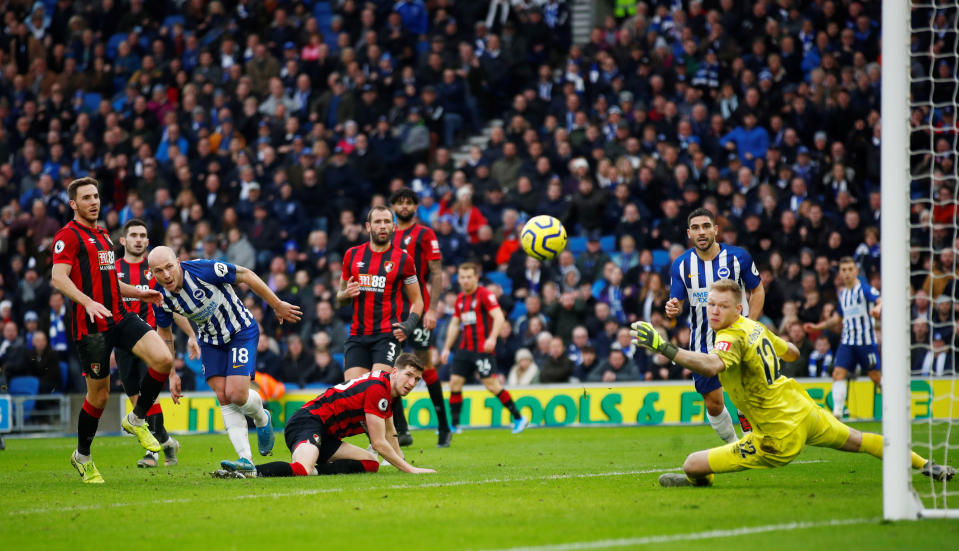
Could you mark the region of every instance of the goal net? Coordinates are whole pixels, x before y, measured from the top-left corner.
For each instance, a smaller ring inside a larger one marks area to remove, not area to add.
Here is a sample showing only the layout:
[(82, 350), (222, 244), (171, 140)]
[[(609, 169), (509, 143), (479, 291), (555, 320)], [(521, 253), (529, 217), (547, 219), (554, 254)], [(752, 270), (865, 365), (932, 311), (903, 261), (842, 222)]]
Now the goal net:
[(957, 355), (957, 308), (959, 304), (959, 281), (956, 276), (959, 229), (957, 222), (957, 68), (959, 64), (958, 0), (932, 0), (903, 2), (883, 1), (881, 214), (882, 242), (883, 429), (886, 439), (883, 484), (884, 517), (889, 520), (944, 517), (959, 518), (959, 486), (922, 477), (910, 469), (909, 448), (939, 463), (955, 465), (959, 459), (959, 426), (954, 429), (952, 420), (959, 415), (959, 387), (956, 376)]

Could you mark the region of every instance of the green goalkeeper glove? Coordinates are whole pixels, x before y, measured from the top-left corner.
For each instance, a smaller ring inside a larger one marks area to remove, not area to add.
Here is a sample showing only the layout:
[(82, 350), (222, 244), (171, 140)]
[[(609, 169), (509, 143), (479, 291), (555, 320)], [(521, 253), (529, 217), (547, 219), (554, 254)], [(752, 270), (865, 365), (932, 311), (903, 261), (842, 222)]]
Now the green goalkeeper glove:
[(673, 361), (679, 349), (673, 344), (664, 340), (661, 336), (651, 324), (647, 322), (636, 322), (631, 325), (630, 335), (632, 335), (634, 344), (659, 353)]

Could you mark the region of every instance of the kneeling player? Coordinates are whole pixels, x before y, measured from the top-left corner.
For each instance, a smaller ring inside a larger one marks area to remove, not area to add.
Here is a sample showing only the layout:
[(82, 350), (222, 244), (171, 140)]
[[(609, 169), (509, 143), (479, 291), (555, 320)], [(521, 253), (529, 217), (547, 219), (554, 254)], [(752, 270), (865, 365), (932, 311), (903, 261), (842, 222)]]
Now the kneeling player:
[[(710, 485), (714, 474), (784, 466), (797, 457), (806, 444), (853, 452), (864, 452), (882, 459), (883, 437), (877, 434), (861, 432), (842, 423), (821, 409), (795, 381), (780, 374), (780, 358), (793, 362), (800, 354), (796, 346), (781, 339), (764, 326), (741, 315), (741, 288), (733, 281), (721, 280), (711, 284), (707, 305), (708, 324), (716, 333), (715, 346), (709, 354), (682, 350), (663, 340), (650, 324), (640, 321), (632, 325), (635, 343), (663, 355), (679, 364), (705, 376), (718, 375), (733, 404), (753, 422), (755, 429), (737, 442), (689, 454), (683, 466), (684, 474), (666, 473), (659, 478), (662, 486)], [(939, 481), (950, 480), (956, 472), (953, 467), (939, 465), (912, 452), (912, 467)]]
[(456, 300), (453, 315), (448, 326), (445, 343), (441, 353), (441, 360), (444, 364), (448, 362), (451, 348), (462, 330), (462, 337), (459, 348), (454, 357), (450, 382), (451, 432), (460, 433), (459, 425), (462, 403), (462, 388), (467, 378), (472, 376), (474, 372), (478, 373), (484, 386), (497, 397), (512, 416), (514, 434), (521, 432), (529, 425), (529, 419), (521, 416), (508, 391), (494, 375), (496, 341), (506, 319), (493, 293), (478, 284), (479, 266), (471, 261), (461, 265), (458, 270), (458, 281), (461, 291)]
[(399, 469), (412, 474), (434, 473), (434, 470), (414, 467), (405, 461), (397, 440), (392, 418), (392, 403), (395, 398), (405, 396), (413, 389), (422, 377), (423, 367), (413, 354), (405, 353), (399, 356), (389, 372), (376, 370), (328, 389), (322, 394), (302, 407), (288, 420), (284, 433), (287, 446), (292, 451), (292, 462), (273, 462), (256, 466), (256, 473), (246, 473), (233, 469), (225, 462), (224, 468), (211, 474), (218, 478), (278, 477), (376, 472), (379, 466), (377, 458), (369, 451), (341, 440), (344, 438), (366, 432), (375, 451)]

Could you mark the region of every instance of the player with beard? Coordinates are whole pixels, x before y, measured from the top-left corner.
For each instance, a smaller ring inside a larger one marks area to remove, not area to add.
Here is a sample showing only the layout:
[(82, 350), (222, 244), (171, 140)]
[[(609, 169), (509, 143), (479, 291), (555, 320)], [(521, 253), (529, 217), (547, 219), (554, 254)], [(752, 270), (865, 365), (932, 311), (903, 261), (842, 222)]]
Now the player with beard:
[(66, 192), (75, 217), (54, 236), (52, 281), (53, 286), (72, 301), (71, 334), (76, 346), (87, 389), (86, 397), (78, 417), (78, 446), (71, 456), (71, 463), (79, 473), (84, 483), (104, 483), (104, 479), (93, 462), (90, 449), (109, 396), (110, 355), (114, 347), (130, 351), (147, 364), (147, 374), (140, 383), (140, 396), (132, 412), (122, 418), (121, 425), (125, 431), (137, 437), (140, 445), (150, 451), (159, 452), (163, 448), (147, 427), (145, 419), (173, 368), (173, 356), (157, 332), (136, 315), (131, 315), (123, 305), (121, 298), (125, 296), (157, 304), (162, 298), (156, 290), (142, 289), (120, 282), (117, 276), (113, 244), (106, 230), (98, 225), (100, 206), (99, 184), (95, 179), (86, 177), (71, 181)]
[[(670, 298), (665, 305), (665, 315), (672, 320), (682, 312), (684, 300), (690, 300), (688, 324), (691, 330), (689, 350), (707, 354), (712, 350), (715, 336), (713, 329), (709, 328), (706, 307), (710, 287), (714, 282), (724, 279), (732, 280), (749, 292), (748, 303), (743, 300), (743, 314), (754, 320), (759, 318), (764, 304), (765, 294), (758, 271), (750, 255), (741, 248), (716, 242), (718, 230), (715, 215), (707, 209), (699, 208), (692, 211), (687, 218), (687, 235), (694, 245), (675, 260), (671, 268)], [(696, 390), (704, 397), (707, 419), (721, 439), (728, 443), (738, 440), (730, 415), (725, 406), (723, 391), (718, 377), (703, 375), (694, 371), (693, 378)], [(740, 413), (739, 417), (741, 428), (745, 433), (751, 430), (748, 420)]]
[[(392, 194), (390, 201), (398, 221), (393, 245), (406, 251), (413, 258), (424, 304), (424, 313), (420, 325), (414, 328), (408, 341), (413, 351), (424, 367), (423, 379), (426, 385), (437, 415), (438, 425), (438, 447), (450, 446), (451, 436), (443, 396), (442, 385), (432, 362), (431, 346), (432, 332), (436, 325), (442, 303), (440, 299), (442, 292), (442, 256), (436, 235), (431, 228), (419, 222), (417, 217), (418, 195), (410, 188), (401, 188)], [(409, 433), (400, 397), (397, 402), (393, 404), (394, 422), (396, 426), (400, 445), (405, 446), (412, 444), (412, 437)]]
[[(116, 261), (117, 276), (119, 280), (143, 290), (152, 288), (153, 277), (146, 260), (149, 241), (145, 221), (134, 217), (124, 225), (120, 242), (124, 249), (124, 256)], [(147, 372), (147, 367), (143, 361), (128, 351), (118, 348), (115, 353), (121, 383), (127, 396), (135, 407), (139, 397), (139, 384)], [(147, 411), (146, 424), (163, 448), (166, 466), (177, 465), (179, 443), (166, 432), (161, 406), (158, 401)], [(137, 315), (153, 328), (157, 329), (156, 317), (152, 305), (134, 298), (124, 297), (123, 301), (128, 311)], [(174, 320), (188, 338), (188, 350), (191, 359), (199, 358), (200, 350), (193, 328), (185, 318), (175, 313)], [(169, 381), (173, 401), (178, 405), (180, 396), (180, 380), (175, 371), (171, 371)], [(144, 457), (137, 462), (139, 468), (157, 467), (159, 458), (157, 452), (147, 451)], [(172, 333), (168, 330), (159, 332), (174, 354)]]
[[(342, 306), (353, 303), (353, 316), (349, 335), (345, 344), (345, 380), (357, 378), (372, 370), (389, 371), (400, 352), (400, 344), (413, 334), (415, 328), (419, 325), (423, 311), (423, 302), (412, 257), (393, 244), (394, 214), (388, 207), (380, 205), (371, 208), (366, 223), (366, 229), (370, 236), (369, 242), (348, 249), (343, 258), (341, 279), (337, 297), (338, 304)], [(403, 312), (409, 312), (405, 320), (400, 320)]]

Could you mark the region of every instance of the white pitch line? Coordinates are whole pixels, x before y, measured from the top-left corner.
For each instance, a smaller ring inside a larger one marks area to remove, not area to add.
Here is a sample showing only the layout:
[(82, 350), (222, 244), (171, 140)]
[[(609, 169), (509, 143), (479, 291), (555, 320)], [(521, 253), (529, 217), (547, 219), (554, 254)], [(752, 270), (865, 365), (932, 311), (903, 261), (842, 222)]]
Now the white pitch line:
[(732, 537), (770, 532), (791, 531), (823, 527), (832, 527), (879, 522), (879, 518), (858, 518), (856, 519), (836, 519), (825, 521), (797, 522), (782, 524), (759, 526), (681, 534), (658, 535), (632, 538), (625, 538), (533, 546), (527, 546), (495, 549), (485, 551), (566, 551), (587, 550), (677, 542)]
[[(334, 488), (309, 488), (284, 492), (277, 492), (250, 494), (231, 496), (230, 499), (248, 499), (279, 498), (333, 493), (345, 491), (354, 491), (358, 492), (369, 491), (435, 488), (508, 483), (515, 482), (578, 479), (664, 473), (680, 471), (679, 467), (658, 469), (602, 472), (597, 473), (559, 474), (510, 478), (500, 478), (476, 480), (468, 480), (415, 484), (398, 484), (387, 486), (375, 486), (359, 488), (340, 487)], [(121, 503), (93, 504), (80, 504), (69, 506), (40, 508), (11, 511), (9, 516), (17, 516), (63, 512), (68, 512), (142, 506), (142, 502), (125, 502)], [(199, 496), (188, 498), (174, 498), (155, 500), (151, 504), (174, 504), (187, 503), (203, 500)], [(822, 460), (795, 461), (794, 464), (822, 463), (827, 461)]]

